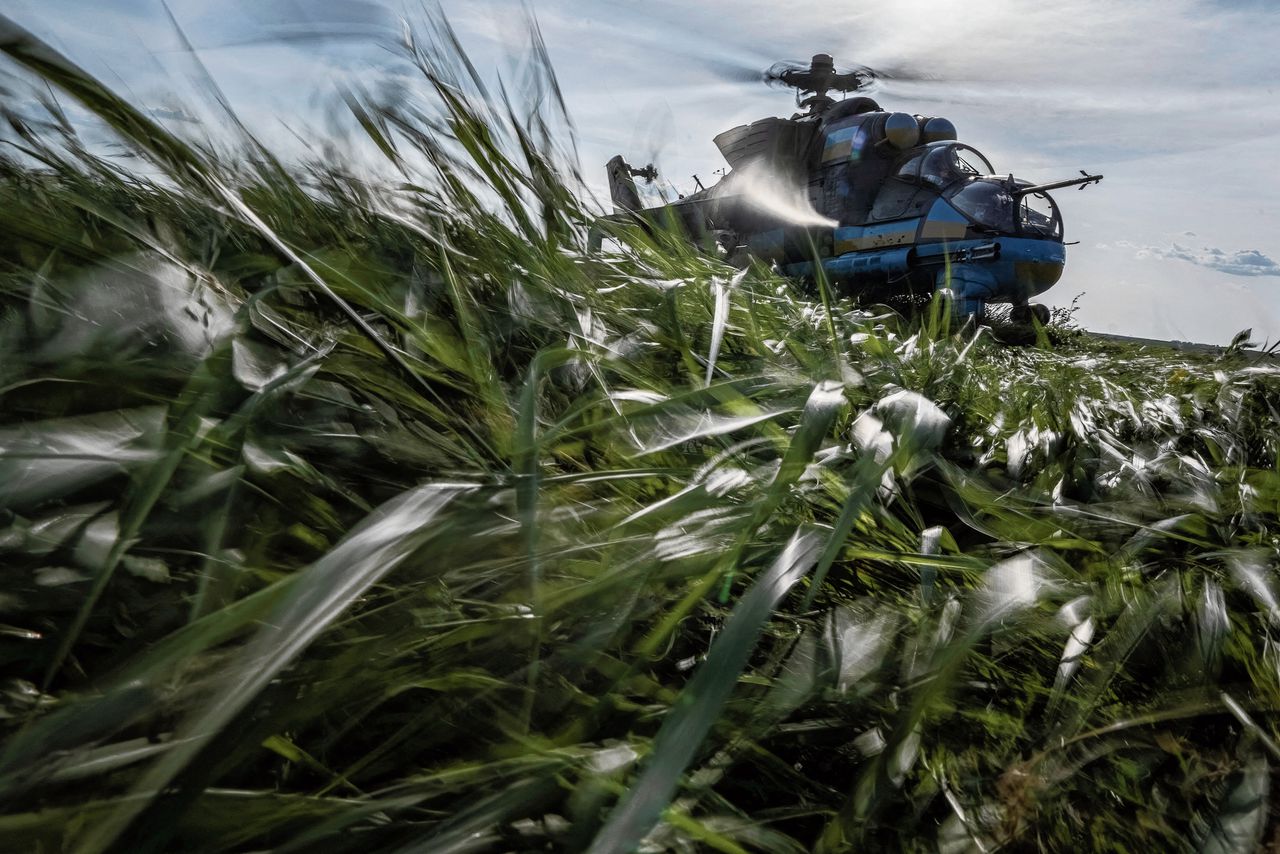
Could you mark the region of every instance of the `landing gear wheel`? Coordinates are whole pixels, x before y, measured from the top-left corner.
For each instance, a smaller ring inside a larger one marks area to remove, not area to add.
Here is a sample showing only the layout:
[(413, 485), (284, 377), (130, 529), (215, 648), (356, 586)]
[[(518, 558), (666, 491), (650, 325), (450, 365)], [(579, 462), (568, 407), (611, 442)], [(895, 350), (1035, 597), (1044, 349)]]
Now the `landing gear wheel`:
[(1019, 325), (1031, 325), (1033, 317), (1042, 326), (1047, 326), (1050, 319), (1050, 310), (1042, 304), (1024, 304), (1022, 305), (1015, 305), (1010, 309), (1009, 319), (1012, 324)]

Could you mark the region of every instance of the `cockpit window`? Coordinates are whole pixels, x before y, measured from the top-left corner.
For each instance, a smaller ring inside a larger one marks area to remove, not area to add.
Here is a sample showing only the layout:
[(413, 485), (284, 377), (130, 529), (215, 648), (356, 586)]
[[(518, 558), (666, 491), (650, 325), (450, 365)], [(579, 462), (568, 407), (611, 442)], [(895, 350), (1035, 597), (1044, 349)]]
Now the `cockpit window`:
[(920, 168), (925, 156), (924, 151), (913, 155), (899, 165), (895, 172), (895, 176), (901, 179), (914, 182), (919, 179)]
[(961, 179), (993, 174), (995, 170), (982, 154), (967, 145), (945, 141), (931, 144), (915, 152), (902, 162), (895, 171), (896, 177), (916, 183), (921, 183), (936, 189), (942, 189)]
[(999, 182), (976, 180), (965, 184), (948, 199), (954, 207), (985, 228), (1006, 233), (1012, 233), (1014, 229), (1015, 200), (1011, 193)]
[(976, 175), (994, 175), (994, 168), (983, 154), (968, 146), (959, 145), (954, 147), (955, 153), (957, 158), (966, 171)]
[(1018, 234), (1030, 237), (1056, 239), (1062, 239), (1062, 220), (1055, 203), (1046, 193), (1027, 193), (1019, 196), (1005, 181), (987, 178), (973, 178), (949, 191), (946, 196), (949, 202), (981, 228), (1007, 234)]
[(1046, 193), (1029, 193), (1020, 197), (1019, 220), (1021, 232), (1029, 236), (1062, 239), (1062, 221), (1056, 205)]
[(934, 148), (925, 155), (920, 174), (920, 180), (940, 189), (962, 179), (992, 174), (993, 169), (983, 156), (974, 149), (956, 144), (950, 144)]

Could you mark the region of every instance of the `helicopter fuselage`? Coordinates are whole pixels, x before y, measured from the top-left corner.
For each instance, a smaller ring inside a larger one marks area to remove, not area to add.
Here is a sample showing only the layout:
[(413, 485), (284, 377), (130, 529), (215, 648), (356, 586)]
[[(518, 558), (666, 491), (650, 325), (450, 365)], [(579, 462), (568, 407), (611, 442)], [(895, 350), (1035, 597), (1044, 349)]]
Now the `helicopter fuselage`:
[(693, 239), (715, 245), (732, 257), (753, 257), (775, 265), (787, 275), (813, 279), (820, 270), (844, 295), (865, 297), (949, 291), (957, 313), (981, 316), (988, 302), (1023, 305), (1058, 281), (1065, 265), (1062, 218), (1047, 190), (1096, 182), (1101, 176), (1088, 176), (1043, 186), (994, 173), (994, 168), (977, 150), (956, 140), (954, 125), (946, 119), (887, 112), (869, 98), (857, 97), (829, 105), (820, 114), (768, 119), (728, 130), (714, 139), (732, 169), (719, 183), (667, 206), (636, 210), (634, 185), (620, 157), (610, 163), (610, 180), (618, 213), (647, 223), (676, 220)]

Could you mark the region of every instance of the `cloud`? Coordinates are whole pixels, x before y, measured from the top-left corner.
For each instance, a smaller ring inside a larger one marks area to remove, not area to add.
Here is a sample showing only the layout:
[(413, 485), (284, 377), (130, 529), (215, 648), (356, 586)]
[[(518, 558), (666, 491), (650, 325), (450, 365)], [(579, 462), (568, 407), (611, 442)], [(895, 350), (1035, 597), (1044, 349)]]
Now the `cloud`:
[(1161, 260), (1179, 260), (1233, 275), (1250, 277), (1263, 276), (1280, 276), (1280, 263), (1257, 249), (1229, 251), (1213, 247), (1193, 249), (1174, 243), (1167, 247), (1147, 246), (1137, 246), (1126, 241), (1117, 241), (1116, 247), (1136, 249), (1135, 256), (1139, 258), (1153, 258)]

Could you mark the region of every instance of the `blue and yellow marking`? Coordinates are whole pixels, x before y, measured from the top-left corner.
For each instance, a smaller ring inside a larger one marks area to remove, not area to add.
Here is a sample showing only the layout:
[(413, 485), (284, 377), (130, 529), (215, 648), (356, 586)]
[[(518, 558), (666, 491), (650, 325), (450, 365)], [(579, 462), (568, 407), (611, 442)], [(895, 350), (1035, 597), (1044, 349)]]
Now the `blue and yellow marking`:
[(920, 240), (959, 240), (965, 237), (969, 223), (965, 216), (945, 201), (938, 199), (930, 210), (921, 228), (919, 236)]
[(919, 217), (910, 219), (864, 226), (848, 226), (835, 229), (833, 237), (835, 254), (839, 255), (848, 252), (896, 246), (914, 243), (920, 221)]
[(857, 160), (861, 158), (862, 150), (867, 137), (865, 128), (859, 123), (850, 126), (838, 128), (829, 132), (826, 136), (822, 158), (823, 165), (828, 165), (837, 161), (846, 159)]

